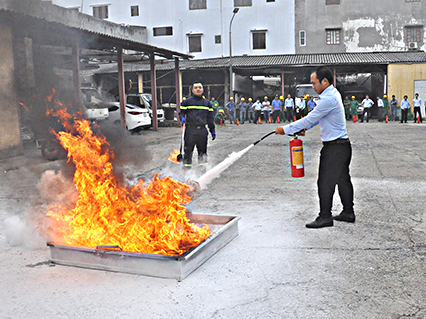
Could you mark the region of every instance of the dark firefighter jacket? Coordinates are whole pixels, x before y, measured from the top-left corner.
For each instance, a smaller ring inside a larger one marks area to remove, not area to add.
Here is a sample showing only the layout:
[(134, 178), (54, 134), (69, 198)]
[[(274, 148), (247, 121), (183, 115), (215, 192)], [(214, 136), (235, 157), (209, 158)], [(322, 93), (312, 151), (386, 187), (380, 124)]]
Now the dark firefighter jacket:
[(214, 117), (214, 110), (208, 100), (202, 97), (195, 96), (191, 96), (182, 102), (180, 108), (180, 113), (179, 115), (180, 119), (185, 118), (188, 126), (203, 126), (207, 125), (210, 131), (211, 132), (215, 132)]

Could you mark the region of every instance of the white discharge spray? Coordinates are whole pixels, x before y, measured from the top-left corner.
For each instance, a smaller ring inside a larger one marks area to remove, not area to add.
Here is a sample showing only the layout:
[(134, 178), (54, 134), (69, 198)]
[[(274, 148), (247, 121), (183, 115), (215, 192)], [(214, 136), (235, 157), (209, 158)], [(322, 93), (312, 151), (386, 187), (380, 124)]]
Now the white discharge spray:
[(234, 152), (231, 154), (223, 161), (205, 173), (198, 179), (198, 183), (200, 184), (201, 189), (205, 189), (208, 184), (214, 179), (220, 176), (220, 174), (237, 160), (255, 145), (253, 143), (243, 150), (238, 152)]

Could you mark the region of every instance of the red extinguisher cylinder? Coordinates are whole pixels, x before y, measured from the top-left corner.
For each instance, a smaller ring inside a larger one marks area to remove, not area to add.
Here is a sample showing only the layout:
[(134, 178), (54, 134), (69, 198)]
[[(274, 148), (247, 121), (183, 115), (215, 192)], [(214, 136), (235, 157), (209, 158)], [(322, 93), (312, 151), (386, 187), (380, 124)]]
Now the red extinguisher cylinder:
[(289, 145), (290, 149), (291, 167), (291, 174), (293, 178), (297, 178), (304, 177), (304, 165), (303, 148), (303, 144), (302, 140), (296, 137), (294, 139), (290, 141)]

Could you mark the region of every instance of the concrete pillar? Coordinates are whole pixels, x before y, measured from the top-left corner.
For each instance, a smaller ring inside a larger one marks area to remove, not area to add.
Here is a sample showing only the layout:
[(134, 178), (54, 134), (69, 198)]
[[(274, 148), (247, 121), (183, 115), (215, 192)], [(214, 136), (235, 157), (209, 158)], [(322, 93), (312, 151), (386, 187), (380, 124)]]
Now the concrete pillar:
[(0, 47), (0, 101), (1, 99), (0, 108), (0, 125), (2, 134), (0, 134), (0, 158), (5, 158), (17, 156), (23, 154), (23, 145), (21, 139), (20, 128), (20, 116), (18, 100), (14, 86), (15, 65), (14, 67), (13, 39), (11, 27), (0, 24), (0, 43), (2, 44)]
[(143, 74), (138, 74), (138, 93), (143, 93)]

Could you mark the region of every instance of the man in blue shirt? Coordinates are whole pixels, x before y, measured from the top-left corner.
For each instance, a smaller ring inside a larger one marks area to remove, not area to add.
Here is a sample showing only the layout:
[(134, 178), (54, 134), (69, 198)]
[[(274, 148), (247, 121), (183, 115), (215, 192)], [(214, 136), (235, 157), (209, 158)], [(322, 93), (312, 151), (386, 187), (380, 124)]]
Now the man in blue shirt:
[[(355, 222), (355, 216), (353, 208), (353, 187), (349, 171), (349, 167), (352, 155), (351, 145), (347, 133), (345, 115), (341, 95), (333, 85), (333, 77), (331, 71), (325, 67), (318, 67), (311, 75), (311, 82), (315, 91), (320, 94), (318, 103), (314, 110), (305, 117), (295, 122), (276, 129), (274, 133), (283, 135), (299, 133), (304, 136), (304, 130), (309, 129), (319, 124), (320, 128), (321, 138), (323, 145), (320, 156), (319, 173), (317, 182), (320, 207), (320, 212), (316, 220), (305, 225), (309, 228), (317, 228), (333, 226), (333, 220), (349, 222)], [(334, 192), (336, 184), (338, 187), (339, 194), (343, 207), (343, 211), (338, 215), (333, 218), (331, 212)]]
[(225, 109), (228, 111), (228, 115), (230, 122), (230, 124), (236, 123), (235, 120), (235, 113), (236, 105), (234, 101), (233, 97), (229, 97), (230, 101), (225, 105)]
[(402, 100), (400, 104), (401, 110), (401, 119), (400, 123), (404, 123), (403, 122), (407, 123), (407, 121), (408, 109), (411, 108), (411, 105), (409, 101), (408, 100), (408, 96), (406, 95), (404, 95), (404, 99)]
[(278, 93), (276, 96), (275, 94), (275, 98), (272, 102), (273, 112), (273, 123), (276, 123), (279, 116), (281, 112), (282, 107), (282, 103), (279, 99)]
[(310, 113), (316, 106), (316, 103), (315, 103), (313, 95), (312, 97), (311, 95), (310, 99), (307, 104), (308, 104), (309, 110)]

